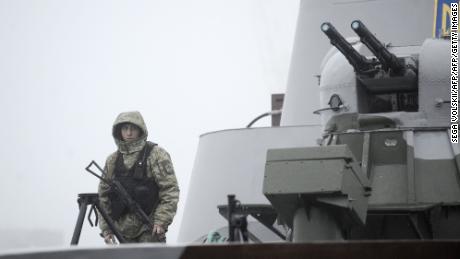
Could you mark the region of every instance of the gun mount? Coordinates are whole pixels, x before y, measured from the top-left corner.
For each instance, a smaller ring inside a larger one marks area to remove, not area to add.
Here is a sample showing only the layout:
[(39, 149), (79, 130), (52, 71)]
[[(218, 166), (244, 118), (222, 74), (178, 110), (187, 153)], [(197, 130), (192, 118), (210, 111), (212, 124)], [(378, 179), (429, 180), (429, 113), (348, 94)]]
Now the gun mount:
[[(371, 113), (394, 112), (402, 111), (407, 112), (417, 112), (419, 107), (418, 98), (419, 91), (418, 82), (418, 61), (419, 59), (417, 51), (410, 51), (403, 54), (399, 51), (398, 56), (385, 47), (360, 20), (356, 20), (351, 23), (352, 29), (356, 32), (363, 44), (352, 45), (328, 22), (321, 24), (321, 31), (330, 39), (331, 43), (346, 59), (351, 64), (354, 69), (354, 76), (341, 74), (345, 77), (343, 79), (339, 74), (332, 73), (330, 78), (321, 77), (321, 89), (328, 91), (327, 98), (329, 98), (333, 95), (338, 95), (342, 99), (348, 95), (357, 101), (350, 106), (358, 108), (356, 110), (361, 113)], [(363, 45), (367, 46), (371, 54), (376, 55), (365, 57), (363, 49)], [(339, 62), (324, 70), (338, 69), (338, 65), (344, 63), (337, 60)], [(349, 105), (343, 103), (343, 111), (353, 112)], [(349, 85), (349, 90), (342, 87), (338, 90), (333, 88), (337, 87), (339, 81), (342, 86)], [(321, 107), (320, 111), (330, 110), (339, 112), (329, 104), (330, 108), (325, 108)], [(345, 83), (346, 78), (351, 79), (352, 77), (354, 82)], [(392, 51), (397, 51), (401, 48), (393, 47)], [(350, 92), (351, 89), (357, 93)]]
[[(320, 85), (320, 102), (330, 107), (316, 110), (321, 116), (323, 128), (323, 137), (318, 143), (319, 147), (270, 148), (267, 153), (263, 192), (278, 213), (280, 221), (292, 229), (292, 242), (301, 242), (320, 240), (409, 239), (458, 239), (460, 227), (460, 187), (458, 179), (460, 165), (458, 144), (448, 143), (448, 107), (439, 105), (434, 101), (440, 98), (445, 100), (449, 93), (448, 56), (449, 43), (441, 39), (427, 39), (420, 47), (410, 46), (387, 48), (358, 19), (350, 25), (364, 44), (352, 45), (343, 38), (330, 23), (323, 23), (321, 29), (339, 51), (327, 57), (322, 66)], [(365, 44), (375, 57), (362, 55)], [(349, 67), (348, 62), (354, 67), (354, 73)]]
[(331, 41), (331, 44), (335, 46), (345, 57), (353, 67), (356, 73), (356, 77), (360, 84), (368, 91), (374, 94), (403, 93), (407, 93), (416, 94), (417, 90), (417, 74), (416, 63), (413, 57), (399, 58), (388, 50), (367, 28), (361, 21), (356, 20), (351, 23), (352, 28), (358, 35), (362, 43), (364, 43), (375, 56), (373, 59), (369, 59), (359, 53), (328, 21), (321, 25), (321, 29)]

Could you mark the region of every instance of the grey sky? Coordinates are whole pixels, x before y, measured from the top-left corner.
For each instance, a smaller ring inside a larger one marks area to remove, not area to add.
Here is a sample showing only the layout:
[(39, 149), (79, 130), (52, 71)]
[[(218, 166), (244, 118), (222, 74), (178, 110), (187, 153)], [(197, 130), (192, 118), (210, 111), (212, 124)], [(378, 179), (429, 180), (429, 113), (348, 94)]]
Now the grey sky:
[[(0, 130), (4, 142), (0, 146), (0, 168), (3, 178), (0, 182), (0, 198), (1, 210), (0, 233), (12, 233), (17, 242), (7, 243), (0, 238), (0, 248), (40, 246), (45, 245), (35, 240), (41, 231), (50, 235), (50, 245), (69, 244), (78, 211), (76, 201), (77, 193), (97, 191), (97, 179), (84, 172), (84, 167), (93, 159), (103, 164), (107, 155), (116, 148), (111, 135), (111, 125), (120, 111), (139, 110), (143, 115), (149, 129), (150, 139), (166, 148), (171, 154), (182, 191), (181, 196), (186, 194), (187, 184), (200, 134), (214, 130), (243, 127), (252, 119), (270, 108), (270, 93), (284, 92), (292, 46), (299, 1), (263, 0), (128, 1), (0, 0), (0, 107), (3, 119)], [(97, 236), (98, 230), (85, 228), (82, 234), (82, 244), (101, 245), (103, 241)], [(169, 232), (169, 241), (175, 242), (180, 221), (180, 212)], [(268, 125), (269, 120), (258, 122), (258, 126)]]

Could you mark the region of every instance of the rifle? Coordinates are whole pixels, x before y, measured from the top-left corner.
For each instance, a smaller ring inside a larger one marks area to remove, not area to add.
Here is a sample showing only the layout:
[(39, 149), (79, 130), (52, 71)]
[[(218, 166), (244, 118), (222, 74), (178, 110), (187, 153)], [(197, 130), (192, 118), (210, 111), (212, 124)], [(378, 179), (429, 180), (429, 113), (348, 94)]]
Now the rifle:
[[(119, 194), (119, 197), (121, 197), (122, 201), (127, 207), (129, 211), (133, 213), (139, 217), (143, 224), (148, 225), (149, 229), (153, 230), (153, 224), (150, 219), (145, 213), (140, 206), (128, 193), (121, 183), (117, 180), (113, 179), (109, 180), (107, 179), (103, 169), (93, 160), (85, 169), (87, 171), (98, 178)], [(99, 175), (90, 169), (94, 165), (101, 172), (102, 176)]]

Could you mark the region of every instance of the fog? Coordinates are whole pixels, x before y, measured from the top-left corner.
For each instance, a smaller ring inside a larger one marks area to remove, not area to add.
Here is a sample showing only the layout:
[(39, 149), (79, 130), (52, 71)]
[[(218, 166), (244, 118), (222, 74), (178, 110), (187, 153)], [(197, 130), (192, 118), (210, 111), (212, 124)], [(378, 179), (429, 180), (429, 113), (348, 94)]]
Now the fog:
[[(168, 233), (168, 243), (175, 244), (188, 183), (200, 134), (221, 129), (243, 127), (256, 116), (270, 110), (270, 94), (284, 92), (292, 47), (299, 2), (276, 0), (220, 0), (132, 1), (1, 0), (0, 7), (0, 108), (2, 112), (0, 156), (0, 171), (3, 178), (0, 182), (0, 250), (69, 245), (78, 213), (77, 193), (96, 192), (98, 180), (83, 170), (92, 159), (102, 165), (109, 154), (117, 149), (111, 136), (111, 126), (117, 114), (123, 111), (139, 110), (143, 115), (149, 130), (149, 140), (156, 142), (171, 154), (181, 190), (181, 199), (178, 213)], [(97, 228), (90, 228), (86, 222), (79, 242), (83, 245), (100, 246), (104, 245)], [(255, 126), (267, 126), (270, 121), (266, 119), (258, 122)]]

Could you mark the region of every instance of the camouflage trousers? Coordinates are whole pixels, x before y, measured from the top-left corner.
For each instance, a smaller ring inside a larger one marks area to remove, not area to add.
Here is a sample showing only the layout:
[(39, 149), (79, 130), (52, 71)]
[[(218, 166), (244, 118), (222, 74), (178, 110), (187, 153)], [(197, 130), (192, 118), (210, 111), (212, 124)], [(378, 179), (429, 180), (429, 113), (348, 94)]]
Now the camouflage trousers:
[(125, 238), (128, 244), (129, 243), (166, 243), (166, 238), (164, 234), (160, 235), (157, 234), (153, 235), (152, 236), (152, 232), (148, 231), (146, 231), (137, 237), (129, 239), (130, 238)]

